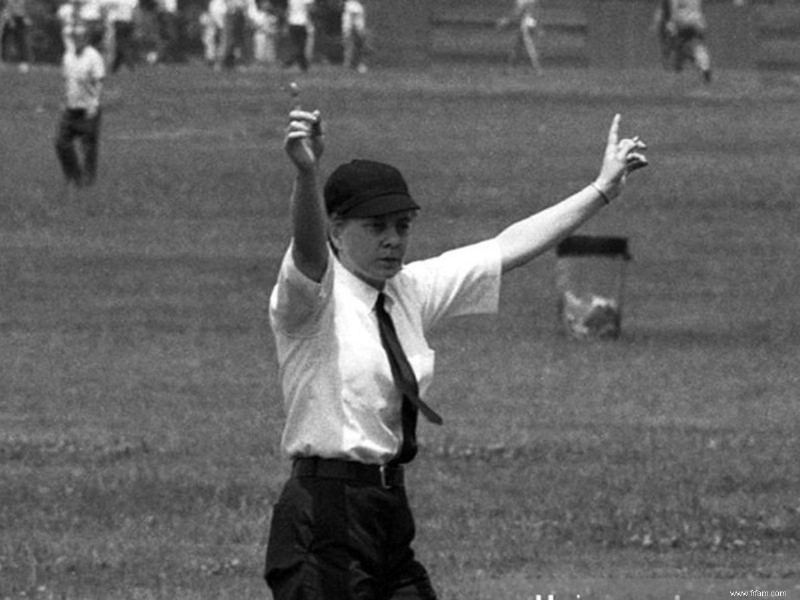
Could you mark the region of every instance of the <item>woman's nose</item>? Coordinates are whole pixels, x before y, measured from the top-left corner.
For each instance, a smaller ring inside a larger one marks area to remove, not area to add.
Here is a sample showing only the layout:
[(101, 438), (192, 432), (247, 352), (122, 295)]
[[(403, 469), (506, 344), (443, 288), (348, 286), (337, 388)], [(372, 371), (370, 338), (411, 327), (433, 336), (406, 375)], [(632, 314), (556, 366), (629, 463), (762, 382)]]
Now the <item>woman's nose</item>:
[(394, 246), (399, 244), (402, 238), (399, 232), (395, 228), (387, 229), (384, 239), (385, 244)]

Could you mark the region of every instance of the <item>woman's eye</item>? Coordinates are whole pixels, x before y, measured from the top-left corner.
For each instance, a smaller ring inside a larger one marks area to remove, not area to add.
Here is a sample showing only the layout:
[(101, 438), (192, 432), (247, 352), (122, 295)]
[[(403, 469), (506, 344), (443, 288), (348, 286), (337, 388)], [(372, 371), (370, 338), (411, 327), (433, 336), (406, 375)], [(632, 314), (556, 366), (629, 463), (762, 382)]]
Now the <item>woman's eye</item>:
[(377, 233), (382, 232), (385, 228), (384, 224), (383, 224), (379, 222), (372, 222), (368, 224), (368, 228), (372, 231)]

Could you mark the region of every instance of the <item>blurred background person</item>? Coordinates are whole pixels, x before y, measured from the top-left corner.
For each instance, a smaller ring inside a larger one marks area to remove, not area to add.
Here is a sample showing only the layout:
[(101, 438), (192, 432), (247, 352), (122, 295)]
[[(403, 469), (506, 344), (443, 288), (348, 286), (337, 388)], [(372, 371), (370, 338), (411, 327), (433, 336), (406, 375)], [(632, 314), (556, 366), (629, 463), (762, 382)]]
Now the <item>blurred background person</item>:
[(701, 72), (705, 82), (710, 83), (712, 78), (711, 59), (705, 41), (707, 30), (707, 25), (702, 6), (702, 0), (669, 0), (669, 19), (666, 25), (669, 32), (673, 37), (675, 46), (674, 67), (677, 72), (682, 71), (684, 64), (687, 60), (693, 62)]
[(137, 50), (140, 56), (144, 57), (147, 64), (155, 64), (159, 61), (162, 50), (162, 45), (161, 36), (159, 28), (159, 14), (160, 8), (157, 0), (139, 0), (139, 8), (137, 18)]
[(226, 7), (221, 42), (221, 55), (219, 59), (223, 68), (233, 69), (245, 59), (245, 33), (247, 26), (247, 15), (250, 2), (246, 0), (225, 0)]
[(513, 26), (518, 30), (508, 58), (508, 65), (514, 66), (527, 60), (538, 75), (542, 73), (538, 50), (534, 38), (540, 34), (539, 0), (514, 0), (514, 5), (509, 15), (500, 19), (497, 24), (498, 28), (503, 29)]
[(178, 0), (159, 0), (157, 4), (157, 10), (156, 14), (159, 40), (159, 60), (163, 62), (178, 63), (184, 61), (184, 55), (181, 43), (182, 41), (182, 23), (178, 8)]
[(366, 10), (361, 0), (345, 0), (342, 12), (342, 39), (344, 54), (344, 65), (361, 73), (367, 72), (367, 67), (365, 63), (365, 56), (367, 45)]
[(32, 24), (28, 11), (27, 0), (6, 0), (5, 4), (0, 12), (0, 48), (2, 52), (3, 60), (9, 62), (12, 57), (17, 62), (19, 71), (23, 73), (28, 73), (32, 59), (32, 52), (30, 40), (30, 31)]
[[(65, 88), (65, 101), (59, 123), (55, 146), (57, 156), (65, 178), (67, 194), (71, 195), (75, 188), (91, 185), (96, 180), (99, 151), (102, 85), (106, 72), (104, 59), (91, 42), (96, 42), (98, 34), (94, 33), (82, 23), (75, 22), (72, 29), (72, 42), (65, 50), (62, 63), (62, 72)], [(82, 161), (76, 148), (76, 143), (80, 143), (82, 151)]]
[(309, 40), (307, 44), (307, 53), (312, 63), (318, 62), (339, 65), (343, 64), (343, 51), (342, 24), (344, 4), (343, 0), (315, 0), (311, 7), (309, 33)]
[(277, 43), (279, 31), (279, 18), (277, 12), (270, 2), (263, 0), (260, 4), (252, 3), (249, 10), (248, 19), (253, 29), (253, 58), (257, 63), (270, 65), (277, 61)]
[(309, 68), (309, 30), (311, 25), (310, 11), (314, 0), (288, 0), (286, 12), (286, 21), (288, 32), (288, 42), (287, 57), (284, 63), (284, 68), (289, 68), (296, 65), (305, 73)]
[(673, 70), (675, 63), (675, 39), (673, 34), (669, 25), (671, 12), (670, 4), (670, 0), (657, 0), (657, 5), (654, 11), (652, 29), (657, 35), (661, 60), (663, 68), (669, 70)]
[(108, 0), (105, 4), (105, 12), (108, 34), (106, 38), (106, 44), (109, 57), (110, 72), (115, 73), (124, 65), (133, 71), (138, 61), (138, 53), (136, 45), (136, 13), (138, 9), (139, 0)]
[(210, 0), (207, 9), (200, 15), (201, 35), (201, 39), (204, 50), (204, 58), (207, 65), (212, 66), (219, 66), (221, 59), (221, 43), (226, 9), (225, 0)]

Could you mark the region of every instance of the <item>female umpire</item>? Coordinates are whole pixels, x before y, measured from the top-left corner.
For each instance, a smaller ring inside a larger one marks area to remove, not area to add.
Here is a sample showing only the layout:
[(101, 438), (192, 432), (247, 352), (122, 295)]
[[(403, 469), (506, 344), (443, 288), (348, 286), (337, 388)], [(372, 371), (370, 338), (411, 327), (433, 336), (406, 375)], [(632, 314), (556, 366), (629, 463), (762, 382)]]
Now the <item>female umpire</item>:
[(284, 146), (297, 171), (291, 201), (292, 239), (270, 299), (270, 322), (276, 342), (286, 415), (281, 448), (293, 462), (292, 472), (273, 511), (266, 558), (266, 581), (276, 600), (303, 599), (345, 600), (436, 599), (426, 569), (416, 560), (411, 546), (415, 528), (404, 485), (404, 468), (417, 452), (415, 428), (418, 414), (439, 425), (443, 420), (424, 400), (433, 375), (434, 355), (425, 338), (431, 326), (455, 315), (496, 312), (502, 274), (545, 252), (594, 215), (619, 194), (629, 173), (647, 164), (639, 138), (618, 140), (619, 114), (613, 118), (599, 176), (586, 187), (558, 203), (508, 227), (495, 238), (406, 265), (403, 260), (419, 208), (399, 170), (387, 164), (359, 159), (337, 167), (320, 190), (320, 159), (324, 148), (320, 114), (295, 108), (291, 113)]

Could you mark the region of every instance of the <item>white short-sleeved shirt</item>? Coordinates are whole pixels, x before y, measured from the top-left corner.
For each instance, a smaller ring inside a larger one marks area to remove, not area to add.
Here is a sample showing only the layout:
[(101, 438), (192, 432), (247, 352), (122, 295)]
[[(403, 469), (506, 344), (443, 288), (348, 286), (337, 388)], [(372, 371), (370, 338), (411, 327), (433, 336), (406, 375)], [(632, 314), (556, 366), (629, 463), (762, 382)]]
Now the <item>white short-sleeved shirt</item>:
[(705, 30), (706, 24), (702, 9), (702, 0), (671, 0), (671, 19), (680, 27), (696, 27)]
[[(374, 307), (378, 291), (353, 275), (331, 254), (326, 273), (320, 283), (308, 279), (294, 265), (290, 250), (285, 257), (270, 300), (270, 322), (275, 336), (286, 415), (281, 447), (289, 457), (312, 456), (349, 459), (372, 464), (386, 464), (397, 452), (402, 441), (401, 397), (394, 384), (390, 366), (380, 340)], [(397, 330), (398, 336), (418, 379), (421, 397), (425, 397), (434, 373), (434, 351), (429, 347), (426, 336), (432, 327), (446, 318), (465, 314), (494, 313), (498, 309), (501, 272), (501, 253), (497, 242), (491, 240), (448, 252), (434, 258), (410, 263), (386, 283), (387, 307)]]
[(360, 33), (364, 33), (366, 29), (366, 16), (363, 4), (358, 0), (346, 0), (342, 12), (342, 31), (347, 34), (355, 31)]
[(110, 22), (120, 22), (129, 23), (133, 21), (139, 3), (138, 0), (106, 0), (104, 4), (106, 15), (106, 19)]
[(71, 47), (65, 52), (62, 64), (62, 70), (65, 81), (66, 93), (66, 107), (72, 109), (97, 109), (100, 104), (100, 88), (98, 84), (105, 76), (105, 63), (99, 52), (92, 45), (87, 45), (79, 55)]
[(227, 6), (225, 0), (210, 0), (208, 7), (208, 13), (210, 16), (214, 25), (220, 29), (224, 27), (226, 11), (227, 11)]
[(313, 0), (288, 0), (286, 17), (288, 25), (299, 26), (305, 26), (309, 25), (309, 10), (310, 6), (313, 2)]

